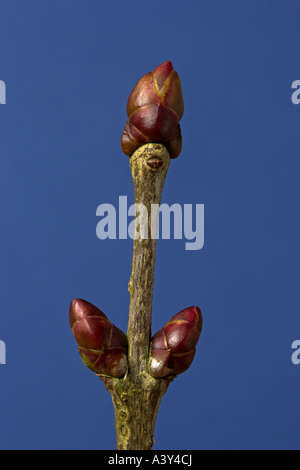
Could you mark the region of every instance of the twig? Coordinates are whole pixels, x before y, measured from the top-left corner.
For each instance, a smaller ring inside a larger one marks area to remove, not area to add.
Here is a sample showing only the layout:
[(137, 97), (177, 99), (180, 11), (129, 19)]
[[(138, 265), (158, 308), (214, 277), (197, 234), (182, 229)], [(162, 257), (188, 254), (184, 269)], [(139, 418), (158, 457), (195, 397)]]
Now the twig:
[[(148, 369), (149, 346), (151, 334), (151, 324), (156, 242), (157, 211), (150, 210), (160, 203), (161, 195), (170, 160), (169, 153), (162, 144), (147, 144), (137, 149), (130, 159), (135, 195), (135, 205), (142, 204), (147, 210), (143, 226), (137, 221), (135, 228), (135, 235), (133, 251), (132, 270), (128, 288), (130, 295), (130, 304), (127, 336), (128, 340), (128, 372), (126, 377), (122, 379), (102, 377), (106, 387), (112, 396), (115, 412), (117, 440), (117, 449), (130, 450), (147, 450), (152, 448), (154, 440), (154, 429), (158, 410), (161, 400), (172, 378), (164, 379), (155, 379), (149, 374)], [(142, 232), (148, 228), (147, 238), (141, 238)], [(142, 214), (140, 213), (136, 219), (140, 221)]]

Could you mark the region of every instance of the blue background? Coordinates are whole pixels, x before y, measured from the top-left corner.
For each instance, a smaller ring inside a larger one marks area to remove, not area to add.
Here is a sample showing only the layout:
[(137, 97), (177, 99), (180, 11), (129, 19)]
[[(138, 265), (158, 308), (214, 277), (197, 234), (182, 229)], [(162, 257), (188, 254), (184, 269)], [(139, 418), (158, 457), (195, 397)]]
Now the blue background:
[(96, 207), (105, 202), (118, 206), (119, 195), (127, 195), (129, 205), (134, 202), (132, 180), (127, 158), (120, 149), (120, 137), (126, 121), (126, 104), (130, 91), (142, 75), (170, 58), (181, 79), (186, 110), (182, 120), (183, 151), (171, 164), (164, 187), (162, 203), (205, 204), (205, 244), (201, 251), (185, 251), (185, 240), (158, 240), (152, 323), (154, 333), (182, 308), (195, 304), (201, 308), (205, 322), (192, 367), (172, 383), (162, 401), (157, 420), (154, 449), (300, 449), (300, 365), (293, 365), (291, 343), (300, 338), (299, 295), (300, 228), (299, 219), (300, 106), (291, 103), (291, 83), (299, 78), (300, 3), (296, 1), (259, 0), (121, 1), (99, 2), (95, 0), (2, 0), (0, 4), (0, 77), (7, 85), (7, 104), (0, 107), (1, 170), (0, 175), (1, 226), (0, 339), (6, 342), (7, 364), (0, 367), (0, 445), (2, 449), (116, 449), (112, 400), (101, 381), (82, 364), (67, 320), (71, 298), (81, 297), (99, 306), (119, 328), (127, 329), (129, 295), (127, 291), (132, 255), (132, 240), (99, 240), (96, 236)]

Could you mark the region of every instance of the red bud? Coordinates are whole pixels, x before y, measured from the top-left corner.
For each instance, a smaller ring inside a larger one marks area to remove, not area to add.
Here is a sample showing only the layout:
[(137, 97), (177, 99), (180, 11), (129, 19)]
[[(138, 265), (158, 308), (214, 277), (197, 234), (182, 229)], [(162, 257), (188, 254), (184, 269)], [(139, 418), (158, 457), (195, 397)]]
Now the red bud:
[(156, 378), (164, 378), (170, 376), (175, 376), (183, 372), (189, 368), (193, 360), (196, 350), (195, 348), (201, 333), (202, 327), (202, 315), (199, 308), (193, 306), (183, 310), (171, 318), (167, 324), (155, 334), (152, 338), (150, 350), (149, 369), (152, 376)]
[(127, 110), (128, 120), (122, 135), (121, 144), (123, 152), (130, 157), (136, 149), (147, 143), (160, 143), (165, 145), (169, 152), (171, 158), (176, 158), (180, 153), (182, 146), (182, 140), (179, 122), (184, 112), (184, 106), (181, 85), (178, 74), (174, 70), (171, 61), (167, 61), (142, 77), (134, 88), (129, 97), (127, 105)]
[(78, 344), (78, 350), (83, 361), (86, 366), (98, 374), (103, 374), (115, 377), (121, 377), (125, 375), (127, 368), (127, 337), (122, 331), (112, 324), (102, 311), (87, 301), (80, 299), (73, 299), (70, 305), (69, 316), (70, 325), (74, 336)]

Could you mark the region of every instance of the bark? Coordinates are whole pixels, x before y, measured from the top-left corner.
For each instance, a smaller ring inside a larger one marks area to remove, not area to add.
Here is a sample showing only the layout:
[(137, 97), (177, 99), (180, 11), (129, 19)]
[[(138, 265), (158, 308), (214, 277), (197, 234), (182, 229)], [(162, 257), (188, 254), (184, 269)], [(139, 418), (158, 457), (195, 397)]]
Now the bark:
[(129, 317), (127, 334), (128, 340), (128, 372), (124, 378), (101, 377), (107, 389), (111, 393), (115, 412), (117, 443), (117, 450), (149, 450), (153, 447), (156, 417), (162, 397), (167, 389), (171, 379), (155, 379), (149, 373), (148, 368), (149, 348), (151, 336), (151, 324), (156, 242), (156, 230), (158, 214), (157, 210), (151, 212), (154, 203), (157, 208), (160, 203), (162, 190), (170, 161), (170, 157), (166, 148), (161, 144), (146, 144), (134, 152), (130, 159), (130, 166), (133, 179), (135, 195), (135, 204), (142, 203), (147, 210), (146, 214), (142, 207), (136, 214), (135, 235), (133, 250), (132, 271), (128, 288), (130, 295)]

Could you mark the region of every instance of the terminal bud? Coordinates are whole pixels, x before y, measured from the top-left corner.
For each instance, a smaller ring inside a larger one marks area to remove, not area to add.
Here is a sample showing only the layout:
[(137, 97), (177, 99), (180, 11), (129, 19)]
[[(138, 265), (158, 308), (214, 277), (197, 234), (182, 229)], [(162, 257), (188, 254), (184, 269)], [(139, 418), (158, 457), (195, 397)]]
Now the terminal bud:
[(173, 68), (171, 61), (166, 61), (150, 72), (144, 75), (135, 86), (129, 97), (127, 105), (127, 113), (128, 119), (121, 140), (122, 149), (125, 154), (130, 156), (141, 146), (147, 143), (162, 143), (168, 150), (171, 158), (175, 158), (180, 154), (182, 146), (182, 139), (180, 126), (179, 122), (184, 112), (184, 105), (180, 80), (178, 74)]

